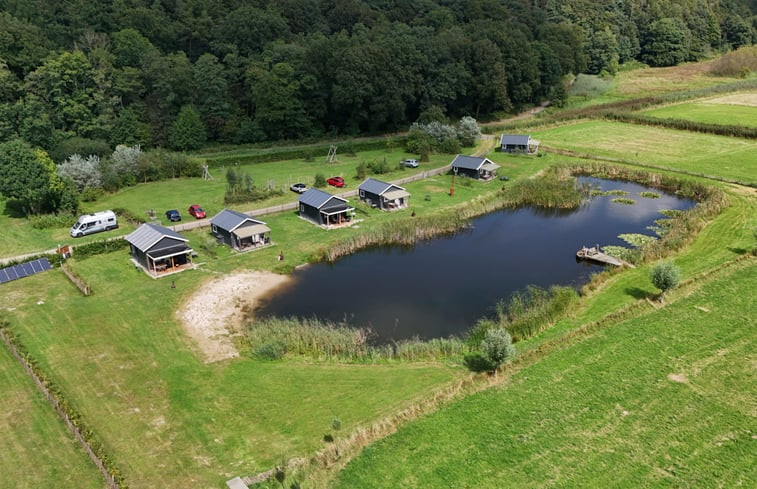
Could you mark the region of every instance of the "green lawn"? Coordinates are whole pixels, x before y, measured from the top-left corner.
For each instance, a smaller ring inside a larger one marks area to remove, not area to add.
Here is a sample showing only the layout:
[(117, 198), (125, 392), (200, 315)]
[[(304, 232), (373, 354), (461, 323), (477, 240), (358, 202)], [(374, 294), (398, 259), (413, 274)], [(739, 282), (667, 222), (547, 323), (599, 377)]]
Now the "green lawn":
[(754, 464), (755, 401), (754, 356), (757, 279), (757, 267), (753, 262), (709, 284), (693, 294), (654, 313), (613, 325), (516, 373), (505, 386), (468, 397), (364, 450), (340, 475), (337, 487), (411, 488), (492, 487), (752, 487), (757, 481), (757, 470)]
[(0, 347), (0, 440), (0, 485), (19, 489), (47, 487), (78, 489), (94, 489), (103, 487), (103, 480), (101, 475), (37, 389), (32, 381), (2, 343)]
[[(266, 187), (270, 181), (272, 187), (284, 189), (284, 195), (258, 202), (226, 206), (223, 202), (226, 186), (225, 171), (220, 169), (210, 170), (215, 179), (208, 181), (197, 178), (182, 178), (136, 185), (105, 196), (97, 201), (82, 203), (82, 212), (92, 212), (106, 209), (125, 208), (137, 215), (145, 216), (152, 209), (161, 224), (168, 224), (164, 212), (170, 209), (178, 209), (185, 220), (194, 220), (186, 213), (189, 205), (197, 203), (203, 206), (210, 218), (226, 207), (244, 211), (296, 201), (298, 195), (288, 190), (290, 183), (303, 182), (311, 186), (316, 173), (321, 173), (327, 178), (331, 176), (342, 176), (347, 184), (344, 190), (354, 189), (363, 181), (356, 178), (356, 169), (359, 164), (386, 160), (392, 171), (379, 176), (369, 175), (387, 181), (397, 179), (446, 165), (453, 159), (453, 155), (433, 155), (430, 162), (422, 163), (418, 169), (397, 169), (397, 162), (409, 156), (400, 150), (390, 151), (375, 150), (360, 153), (354, 156), (339, 155), (339, 162), (328, 164), (323, 157), (311, 163), (301, 159), (244, 165), (239, 168), (250, 175), (258, 187)], [(121, 221), (121, 229), (103, 234), (97, 234), (74, 240), (68, 234), (68, 227), (41, 230), (32, 228), (26, 219), (9, 217), (4, 211), (5, 202), (0, 200), (0, 225), (3, 229), (3, 238), (0, 242), (0, 258), (55, 248), (58, 244), (81, 243), (129, 233), (135, 228)], [(335, 193), (340, 190), (330, 187), (325, 190)]]
[[(173, 313), (199, 284), (214, 275), (200, 270), (188, 271), (175, 277), (176, 289), (170, 288), (170, 281), (152, 279), (134, 269), (125, 252), (98, 256), (79, 262), (74, 268), (92, 284), (95, 294), (86, 298), (56, 270), (0, 286), (1, 301), (17, 308), (7, 315), (16, 334), (104, 443), (106, 450), (122, 469), (132, 488), (220, 487), (232, 476), (254, 474), (293, 456), (307, 456), (323, 445), (323, 435), (329, 431), (333, 416), (340, 416), (345, 433), (396, 411), (463, 373), (462, 369), (430, 364), (343, 365), (295, 360), (272, 362), (254, 361), (245, 351), (239, 359), (206, 365), (194, 354), (195, 348), (175, 318)], [(253, 253), (224, 259), (229, 267), (243, 267)]]
[(548, 146), (594, 155), (621, 159), (664, 168), (748, 183), (757, 184), (757, 142), (749, 140), (636, 125), (603, 121), (582, 121), (533, 132), (531, 136)]
[(667, 118), (688, 120), (710, 124), (733, 125), (752, 127), (757, 127), (757, 106), (717, 103), (706, 101), (683, 103), (642, 111), (643, 114), (658, 118)]

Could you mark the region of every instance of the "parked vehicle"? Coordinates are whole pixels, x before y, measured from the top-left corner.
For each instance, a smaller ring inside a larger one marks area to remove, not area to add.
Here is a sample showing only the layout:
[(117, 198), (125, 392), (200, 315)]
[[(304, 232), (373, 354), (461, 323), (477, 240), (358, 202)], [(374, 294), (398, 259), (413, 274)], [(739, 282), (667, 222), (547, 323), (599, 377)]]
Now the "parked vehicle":
[(188, 212), (189, 214), (197, 219), (202, 219), (206, 217), (206, 213), (205, 212), (201, 206), (197, 204), (193, 204), (188, 208)]
[(341, 188), (345, 186), (344, 178), (340, 177), (332, 177), (328, 179), (327, 178), (327, 183), (330, 185)]
[(295, 183), (290, 186), (290, 190), (297, 193), (301, 194), (307, 191), (307, 186), (303, 183)]
[(182, 220), (181, 216), (178, 210), (172, 209), (174, 210), (169, 210), (165, 212), (166, 218), (171, 222), (177, 222)]
[(71, 237), (80, 237), (86, 235), (118, 228), (117, 218), (114, 212), (110, 210), (106, 210), (80, 216), (77, 221), (70, 230)]
[(403, 162), (405, 167), (414, 168), (418, 168), (419, 164), (418, 160), (416, 159), (404, 159)]

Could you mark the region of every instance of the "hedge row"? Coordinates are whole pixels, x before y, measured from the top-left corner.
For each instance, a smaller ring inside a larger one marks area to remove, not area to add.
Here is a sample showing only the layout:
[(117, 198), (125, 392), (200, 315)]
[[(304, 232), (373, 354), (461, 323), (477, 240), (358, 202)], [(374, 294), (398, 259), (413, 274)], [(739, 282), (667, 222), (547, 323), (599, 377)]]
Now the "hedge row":
[(750, 139), (757, 139), (757, 128), (737, 125), (723, 125), (699, 122), (683, 119), (661, 118), (635, 113), (615, 111), (604, 111), (597, 114), (601, 118), (615, 121), (636, 124), (663, 127), (671, 129), (704, 133), (724, 136), (745, 138)]

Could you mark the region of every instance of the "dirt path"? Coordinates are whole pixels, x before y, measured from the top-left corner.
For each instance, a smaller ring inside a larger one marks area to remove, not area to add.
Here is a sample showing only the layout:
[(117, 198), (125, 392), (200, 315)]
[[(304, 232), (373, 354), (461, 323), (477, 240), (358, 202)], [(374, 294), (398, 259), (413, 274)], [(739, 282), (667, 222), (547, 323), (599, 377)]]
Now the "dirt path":
[(205, 363), (210, 363), (240, 356), (235, 346), (232, 337), (239, 334), (244, 307), (254, 307), (255, 301), (273, 289), (289, 280), (288, 276), (268, 272), (254, 271), (246, 271), (213, 279), (201, 285), (198, 289), (177, 312), (186, 332), (195, 342), (202, 353)]

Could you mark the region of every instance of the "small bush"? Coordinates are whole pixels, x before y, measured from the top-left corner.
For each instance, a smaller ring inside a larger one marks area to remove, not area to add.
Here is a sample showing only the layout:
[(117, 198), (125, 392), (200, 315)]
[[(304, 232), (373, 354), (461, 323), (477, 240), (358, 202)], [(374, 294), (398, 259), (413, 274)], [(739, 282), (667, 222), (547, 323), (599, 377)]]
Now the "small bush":
[(391, 170), (385, 158), (381, 159), (383, 160), (377, 161), (369, 162), (368, 166), (372, 172), (372, 173), (377, 175), (389, 173)]
[(317, 173), (314, 178), (314, 182), (313, 186), (317, 188), (322, 188), (326, 186), (326, 179), (324, 175), (320, 173)]
[(263, 344), (256, 348), (253, 353), (254, 356), (261, 359), (272, 360), (282, 359), (287, 352), (286, 344), (282, 341), (275, 340)]
[(360, 180), (365, 179), (367, 172), (367, 165), (363, 162), (356, 167), (356, 178)]
[(46, 229), (68, 227), (72, 225), (77, 220), (76, 216), (69, 214), (43, 214), (39, 215), (30, 216), (29, 221), (31, 226), (36, 229)]
[(677, 286), (681, 279), (681, 273), (679, 268), (674, 265), (670, 260), (656, 265), (650, 270), (650, 278), (654, 286), (662, 291), (661, 297), (667, 291)]

